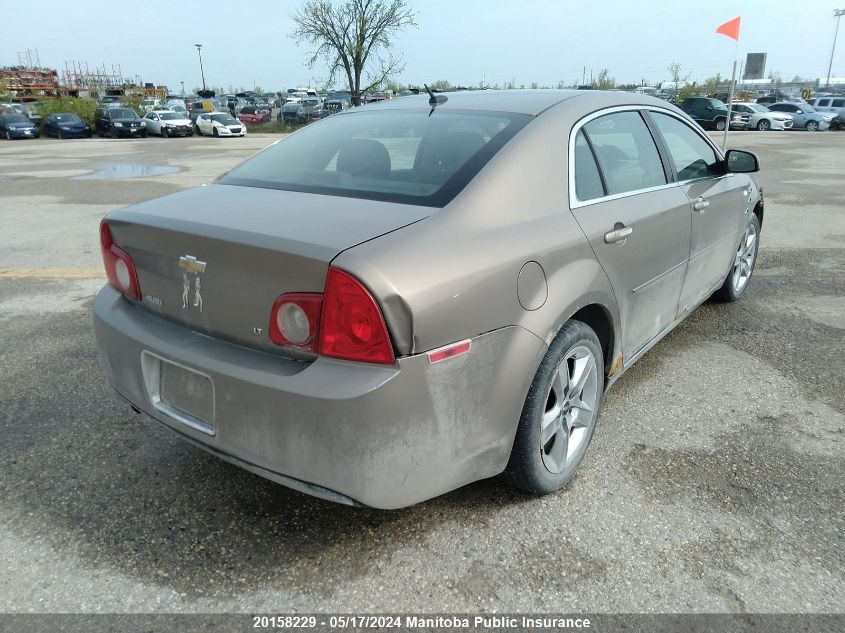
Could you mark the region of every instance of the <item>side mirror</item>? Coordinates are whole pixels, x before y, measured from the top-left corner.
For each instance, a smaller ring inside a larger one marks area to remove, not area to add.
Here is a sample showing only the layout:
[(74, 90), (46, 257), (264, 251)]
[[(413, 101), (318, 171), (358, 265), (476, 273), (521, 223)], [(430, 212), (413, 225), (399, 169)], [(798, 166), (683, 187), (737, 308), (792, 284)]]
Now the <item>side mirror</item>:
[(725, 161), (727, 173), (751, 173), (759, 171), (759, 162), (757, 156), (753, 153), (741, 150), (732, 150), (727, 151)]

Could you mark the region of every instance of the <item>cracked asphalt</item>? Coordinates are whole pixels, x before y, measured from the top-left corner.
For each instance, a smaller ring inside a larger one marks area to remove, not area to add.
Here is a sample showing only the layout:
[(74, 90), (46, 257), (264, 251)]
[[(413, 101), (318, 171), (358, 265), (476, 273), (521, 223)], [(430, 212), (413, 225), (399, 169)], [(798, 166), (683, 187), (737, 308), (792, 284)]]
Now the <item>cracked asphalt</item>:
[[(732, 133), (729, 145), (758, 152), (767, 204), (758, 264), (747, 295), (735, 304), (706, 303), (627, 372), (608, 393), (594, 441), (578, 476), (566, 490), (540, 499), (515, 492), (497, 478), (473, 484), (426, 503), (393, 512), (344, 507), (296, 493), (222, 462), (186, 444), (154, 422), (133, 413), (104, 381), (94, 342), (89, 304), (103, 282), (96, 225), (108, 210), (204, 183), (270, 142), (276, 137), (1, 142), (0, 152), (0, 612), (430, 612), (434, 611), (663, 612), (841, 612), (845, 601), (845, 453), (843, 449), (845, 289), (845, 133)], [(112, 179), (100, 175), (114, 165), (142, 174), (138, 178)], [(151, 177), (154, 167), (177, 167), (178, 171)]]

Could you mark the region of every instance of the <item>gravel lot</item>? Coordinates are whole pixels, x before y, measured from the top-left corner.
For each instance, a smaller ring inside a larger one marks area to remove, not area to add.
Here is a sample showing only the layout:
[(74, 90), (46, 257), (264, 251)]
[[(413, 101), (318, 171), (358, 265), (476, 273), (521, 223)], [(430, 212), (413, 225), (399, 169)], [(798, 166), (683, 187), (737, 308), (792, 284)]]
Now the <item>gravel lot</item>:
[(563, 492), (540, 499), (516, 493), (497, 479), (476, 483), (427, 503), (393, 513), (344, 507), (293, 492), (235, 468), (185, 444), (157, 424), (135, 414), (109, 389), (98, 364), (90, 316), (90, 301), (103, 282), (97, 232), (98, 220), (112, 209), (204, 183), (277, 137), (254, 135), (241, 139), (47, 140), (0, 143), (0, 600), (0, 612), (437, 611), (666, 612), (839, 612), (845, 604), (845, 454), (843, 450), (845, 287), (845, 133), (731, 133), (731, 145), (759, 153), (767, 203), (758, 268), (746, 297), (734, 305), (705, 304), (627, 373), (609, 392), (594, 442), (577, 479)]

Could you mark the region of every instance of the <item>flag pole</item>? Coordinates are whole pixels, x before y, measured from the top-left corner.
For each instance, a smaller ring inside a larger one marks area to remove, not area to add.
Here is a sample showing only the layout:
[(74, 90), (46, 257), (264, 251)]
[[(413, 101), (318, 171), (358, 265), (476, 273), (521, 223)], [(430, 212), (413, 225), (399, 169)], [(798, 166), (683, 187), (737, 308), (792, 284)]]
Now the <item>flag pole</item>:
[(738, 36), (737, 38), (735, 48), (735, 52), (733, 64), (732, 74), (729, 93), (729, 97), (727, 107), (727, 118), (725, 126), (722, 144), (723, 152), (726, 151), (726, 147), (732, 112), (732, 103), (734, 96), (734, 89), (735, 85), (738, 50)]

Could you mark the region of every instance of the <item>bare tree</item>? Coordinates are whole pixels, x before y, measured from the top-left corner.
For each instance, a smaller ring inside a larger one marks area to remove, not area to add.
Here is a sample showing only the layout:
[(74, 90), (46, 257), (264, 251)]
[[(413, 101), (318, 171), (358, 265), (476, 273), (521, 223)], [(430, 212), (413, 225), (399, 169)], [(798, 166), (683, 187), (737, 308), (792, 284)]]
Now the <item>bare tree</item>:
[[(321, 60), (328, 61), (329, 77), (327, 83), (333, 83), (338, 74), (342, 74), (347, 81), (355, 103), (359, 103), (362, 94), (386, 81), (390, 76), (401, 72), (405, 68), (401, 58), (392, 54), (393, 38), (408, 26), (416, 26), (415, 13), (405, 0), (342, 0), (339, 4), (329, 0), (308, 0), (302, 8), (291, 15), (296, 27), (291, 35), (299, 42), (308, 42), (316, 47), (307, 63), (311, 68)], [(362, 76), (366, 68), (367, 72), (366, 82), (362, 88)]]
[(684, 73), (681, 64), (678, 62), (672, 62), (667, 68), (667, 70), (671, 76), (675, 95), (677, 95), (682, 83), (686, 83), (691, 75), (691, 73)]

